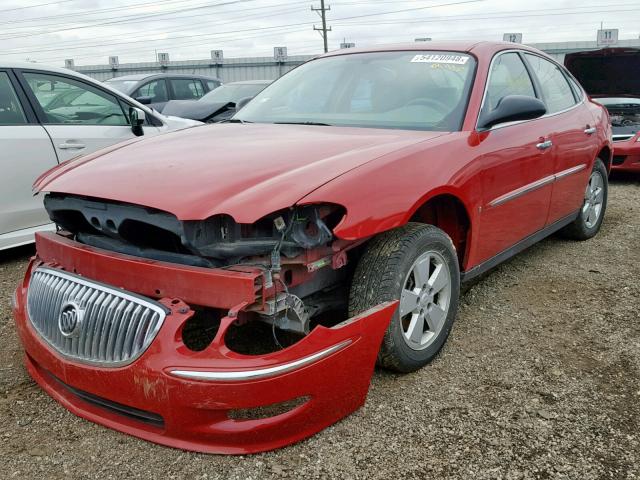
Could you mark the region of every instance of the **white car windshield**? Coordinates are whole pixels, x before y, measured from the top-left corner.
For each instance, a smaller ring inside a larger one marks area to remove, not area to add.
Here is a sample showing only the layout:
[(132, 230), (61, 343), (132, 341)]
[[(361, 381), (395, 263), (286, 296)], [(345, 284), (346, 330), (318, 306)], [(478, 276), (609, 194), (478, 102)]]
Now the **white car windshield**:
[(259, 94), (233, 118), (238, 121), (268, 123), (289, 123), (447, 131), (459, 130), (466, 110), (467, 101), (475, 70), (475, 59), (468, 54), (453, 52), (416, 51), (397, 51), (338, 55), (313, 60), (295, 69), (272, 84)]
[(219, 87), (203, 96), (199, 101), (205, 103), (223, 103), (236, 102), (244, 98), (254, 96), (267, 86), (263, 84), (227, 84)]

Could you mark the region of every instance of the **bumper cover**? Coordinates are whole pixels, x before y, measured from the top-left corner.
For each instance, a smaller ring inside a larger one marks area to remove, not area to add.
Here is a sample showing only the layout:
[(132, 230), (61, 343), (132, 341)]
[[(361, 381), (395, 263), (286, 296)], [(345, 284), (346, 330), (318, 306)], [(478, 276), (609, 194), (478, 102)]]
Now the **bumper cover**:
[(613, 142), (614, 152), (614, 160), (612, 166), (612, 171), (640, 172), (640, 141), (637, 141), (638, 137), (636, 136), (627, 141)]
[[(268, 355), (248, 356), (231, 351), (223, 344), (226, 331), (235, 320), (234, 315), (224, 318), (213, 342), (202, 352), (189, 351), (181, 341), (181, 328), (193, 313), (186, 300), (207, 299), (206, 304), (231, 302), (211, 294), (213, 288), (233, 290), (232, 299), (242, 306), (256, 293), (259, 271), (234, 272), (177, 266), (116, 255), (76, 244), (54, 234), (37, 236), (38, 257), (31, 264), (24, 281), (16, 290), (14, 312), (19, 335), (26, 351), (25, 364), (32, 377), (48, 393), (73, 413), (92, 421), (156, 443), (189, 450), (213, 453), (242, 454), (264, 451), (284, 446), (308, 437), (351, 413), (364, 403), (382, 337), (397, 306), (397, 302), (386, 303), (331, 328), (317, 327), (306, 337), (291, 347)], [(75, 272), (88, 278), (158, 298), (171, 310), (153, 343), (136, 362), (124, 367), (104, 368), (74, 362), (60, 356), (41, 339), (27, 318), (26, 298), (31, 270), (41, 263)], [(296, 406), (263, 415), (261, 409), (296, 401)], [(237, 412), (252, 413), (248, 418), (238, 418)]]

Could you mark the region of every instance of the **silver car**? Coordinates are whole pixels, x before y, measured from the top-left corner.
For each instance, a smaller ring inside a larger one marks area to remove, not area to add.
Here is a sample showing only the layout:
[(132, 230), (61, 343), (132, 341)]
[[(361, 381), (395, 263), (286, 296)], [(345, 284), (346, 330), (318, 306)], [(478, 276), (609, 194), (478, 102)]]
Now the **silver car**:
[(53, 228), (43, 207), (41, 198), (32, 196), (31, 186), (38, 176), (55, 165), (73, 158), (140, 135), (154, 135), (162, 132), (200, 125), (197, 121), (164, 116), (109, 87), (88, 77), (65, 69), (30, 63), (6, 63), (0, 63), (0, 191), (0, 250), (32, 242), (36, 231)]

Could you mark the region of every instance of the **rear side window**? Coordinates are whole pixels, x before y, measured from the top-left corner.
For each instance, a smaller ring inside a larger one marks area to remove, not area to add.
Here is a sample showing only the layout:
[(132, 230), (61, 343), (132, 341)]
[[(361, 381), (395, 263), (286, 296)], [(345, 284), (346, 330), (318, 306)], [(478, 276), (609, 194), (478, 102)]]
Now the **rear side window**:
[(572, 89), (563, 73), (559, 67), (551, 62), (538, 56), (530, 54), (525, 54), (526, 57), (537, 77), (541, 88), (543, 98), (547, 107), (547, 113), (553, 113), (568, 109), (576, 103)]
[(521, 95), (535, 97), (535, 92), (532, 81), (527, 71), (523, 62), (517, 53), (507, 53), (497, 56), (492, 64), (484, 107), (488, 112), (494, 110), (502, 98), (509, 95)]
[(204, 94), (204, 88), (199, 79), (172, 79), (170, 80), (174, 94), (174, 99), (182, 100), (197, 99), (201, 98)]
[(133, 94), (133, 98), (147, 97), (151, 97), (151, 103), (168, 102), (168, 96), (166, 82), (162, 79), (149, 82), (137, 89)]
[(0, 72), (0, 125), (7, 125), (26, 124), (27, 121), (17, 96), (6, 72)]

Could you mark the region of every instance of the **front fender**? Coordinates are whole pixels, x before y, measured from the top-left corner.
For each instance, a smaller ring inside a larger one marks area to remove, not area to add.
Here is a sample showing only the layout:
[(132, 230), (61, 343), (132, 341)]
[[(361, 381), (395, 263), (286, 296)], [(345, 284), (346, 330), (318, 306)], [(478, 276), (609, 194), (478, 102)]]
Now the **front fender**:
[(439, 139), (428, 146), (418, 144), (400, 158), (389, 155), (345, 174), (324, 185), (303, 198), (300, 203), (336, 203), (345, 207), (346, 215), (334, 229), (334, 235), (345, 240), (356, 240), (374, 235), (404, 225), (421, 206), (430, 199), (443, 194), (454, 196), (462, 202), (473, 225), (478, 213), (476, 206), (481, 200), (480, 166), (469, 151), (471, 140), (468, 133), (460, 132)]

